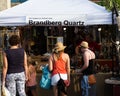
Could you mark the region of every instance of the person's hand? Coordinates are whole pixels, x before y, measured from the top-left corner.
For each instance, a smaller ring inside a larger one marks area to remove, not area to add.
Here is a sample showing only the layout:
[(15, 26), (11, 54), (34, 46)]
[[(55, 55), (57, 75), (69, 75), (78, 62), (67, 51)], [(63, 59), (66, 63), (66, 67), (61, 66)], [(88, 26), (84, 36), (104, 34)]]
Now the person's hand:
[(75, 69), (75, 73), (77, 76), (81, 76), (82, 74), (82, 73), (81, 69)]
[(28, 76), (26, 74), (25, 80), (28, 81)]
[(5, 85), (5, 81), (2, 81), (2, 87), (6, 86)]
[(75, 73), (81, 73), (81, 69), (75, 69)]
[(70, 85), (70, 80), (64, 80), (64, 81), (67, 87), (68, 86)]

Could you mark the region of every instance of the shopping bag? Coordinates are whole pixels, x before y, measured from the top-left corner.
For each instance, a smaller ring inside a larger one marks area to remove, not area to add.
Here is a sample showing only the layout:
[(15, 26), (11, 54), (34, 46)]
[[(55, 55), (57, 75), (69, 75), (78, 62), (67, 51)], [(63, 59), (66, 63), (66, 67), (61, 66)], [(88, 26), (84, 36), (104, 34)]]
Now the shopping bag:
[(92, 74), (88, 76), (88, 81), (89, 85), (92, 85), (96, 83), (96, 79), (94, 75), (95, 74)]
[(2, 92), (1, 96), (11, 96), (9, 91), (8, 90), (5, 86), (2, 86)]
[(42, 76), (40, 82), (40, 87), (46, 89), (50, 89), (51, 87), (51, 74), (49, 70), (48, 65), (47, 65), (43, 67), (42, 70)]

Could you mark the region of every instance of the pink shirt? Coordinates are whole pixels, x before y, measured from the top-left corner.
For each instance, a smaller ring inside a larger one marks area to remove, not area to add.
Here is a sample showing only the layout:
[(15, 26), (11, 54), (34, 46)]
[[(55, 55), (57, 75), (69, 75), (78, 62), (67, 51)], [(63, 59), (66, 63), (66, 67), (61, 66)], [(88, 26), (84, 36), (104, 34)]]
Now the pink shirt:
[(26, 83), (27, 86), (35, 86), (37, 84), (36, 77), (36, 73), (35, 66), (30, 65), (28, 69), (29, 69), (29, 77), (27, 82)]

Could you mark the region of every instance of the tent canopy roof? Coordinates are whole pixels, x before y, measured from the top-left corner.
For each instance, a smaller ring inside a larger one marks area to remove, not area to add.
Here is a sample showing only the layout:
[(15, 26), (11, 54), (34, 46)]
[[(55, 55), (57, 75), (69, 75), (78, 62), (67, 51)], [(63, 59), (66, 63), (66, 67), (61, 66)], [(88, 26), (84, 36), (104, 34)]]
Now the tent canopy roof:
[[(23, 3), (8, 9), (1, 12), (0, 13), (0, 26), (4, 26), (9, 25), (9, 26), (14, 25), (25, 25), (29, 23), (30, 18), (32, 18), (32, 20), (36, 18), (37, 18), (38, 21), (38, 17), (40, 21), (51, 20), (54, 21), (62, 21), (66, 20), (78, 22), (76, 21), (83, 21), (85, 25), (103, 24), (111, 24), (112, 19), (111, 16), (111, 12), (109, 12), (103, 7), (92, 2), (88, 0), (29, 0)], [(44, 20), (43, 19), (44, 16)]]

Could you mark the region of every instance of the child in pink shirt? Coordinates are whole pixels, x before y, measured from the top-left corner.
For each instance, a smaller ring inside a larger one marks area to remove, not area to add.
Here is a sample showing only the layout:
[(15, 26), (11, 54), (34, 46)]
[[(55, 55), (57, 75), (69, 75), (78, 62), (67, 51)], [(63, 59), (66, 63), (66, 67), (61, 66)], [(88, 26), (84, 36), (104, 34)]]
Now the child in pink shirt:
[(31, 62), (33, 63), (29, 64), (28, 69), (29, 73), (28, 77), (28, 81), (26, 82), (27, 92), (31, 92), (32, 96), (37, 96), (36, 88), (37, 88), (36, 74), (36, 63), (35, 62)]

